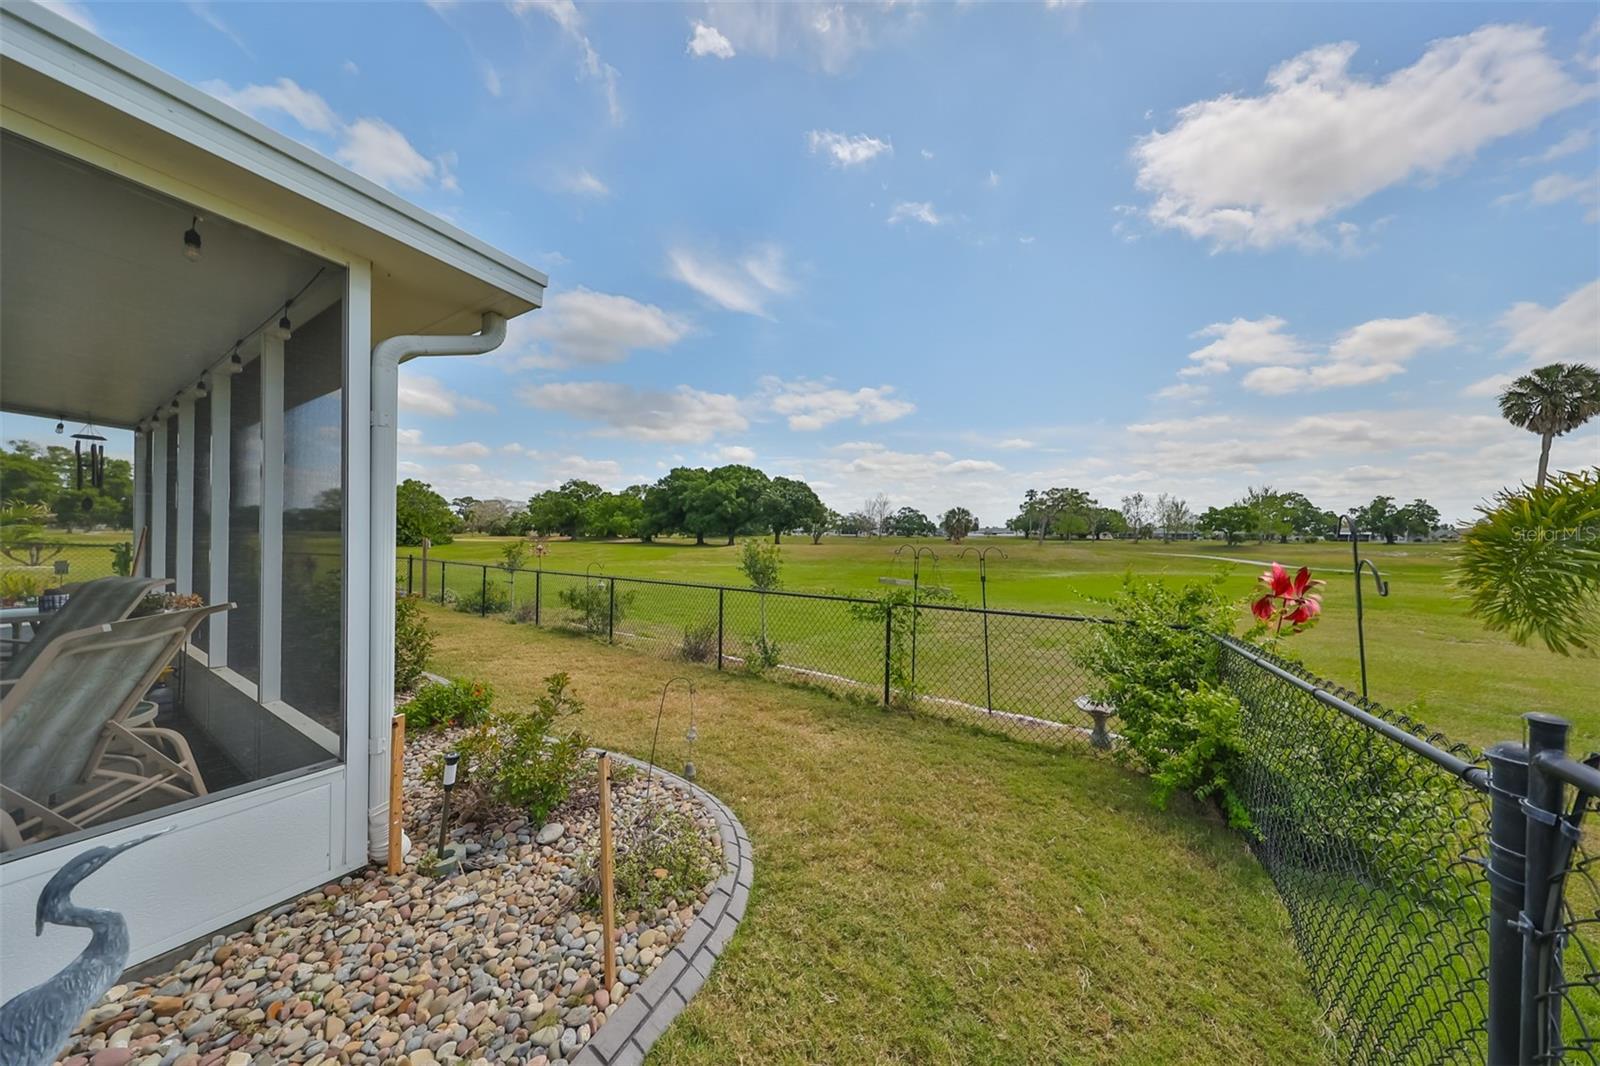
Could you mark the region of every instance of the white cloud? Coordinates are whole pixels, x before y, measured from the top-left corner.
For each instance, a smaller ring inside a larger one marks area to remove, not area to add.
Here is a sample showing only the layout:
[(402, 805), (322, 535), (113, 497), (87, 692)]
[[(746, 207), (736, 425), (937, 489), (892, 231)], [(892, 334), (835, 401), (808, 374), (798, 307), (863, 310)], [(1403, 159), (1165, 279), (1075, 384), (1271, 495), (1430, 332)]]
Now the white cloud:
[(503, 85), (501, 76), (494, 65), (486, 61), (481, 64), (481, 74), (485, 89), (491, 96), (498, 97), (502, 95)]
[(1155, 395), (1157, 399), (1197, 401), (1207, 396), (1210, 392), (1209, 386), (1198, 384), (1181, 382), (1159, 389)]
[(903, 221), (912, 220), (931, 226), (937, 226), (948, 220), (944, 217), (939, 215), (931, 202), (916, 202), (902, 201), (894, 204), (887, 219), (890, 224), (896, 224)]
[(254, 54), (243, 39), (230, 27), (210, 5), (199, 0), (191, 0), (186, 6), (193, 14), (208, 26), (228, 39), (250, 58), (255, 59)]
[(717, 462), (748, 465), (754, 463), (758, 454), (750, 447), (739, 445), (729, 445), (717, 448), (713, 454)]
[(450, 389), (436, 378), (402, 368), (399, 384), (399, 402), (401, 410), (443, 417), (453, 416), (464, 410), (491, 413), (495, 411), (493, 405), (473, 397), (465, 396)]
[(608, 115), (613, 124), (619, 124), (623, 118), (618, 87), (619, 73), (613, 66), (602, 59), (584, 30), (582, 17), (573, 0), (511, 0), (511, 8), (519, 14), (531, 11), (542, 13), (552, 21), (578, 46), (580, 53), (579, 71), (582, 77), (601, 83), (605, 95)]
[(1461, 390), (1461, 396), (1477, 398), (1497, 397), (1518, 375), (1506, 373), (1490, 375), (1471, 384)]
[(732, 395), (704, 392), (682, 384), (673, 390), (640, 389), (621, 383), (589, 381), (524, 386), (517, 393), (522, 402), (538, 409), (558, 412), (583, 421), (598, 423), (596, 435), (656, 443), (703, 443), (722, 433), (747, 430), (749, 422), (741, 412), (739, 400)]
[(426, 187), (438, 172), (437, 164), (418, 153), (403, 134), (383, 120), (374, 118), (359, 118), (344, 129), (343, 139), (335, 151), (335, 157), (355, 171), (379, 183), (399, 189), (414, 190)]
[(346, 124), (320, 94), (302, 87), (289, 78), (281, 78), (270, 84), (252, 84), (235, 89), (218, 79), (200, 83), (200, 88), (227, 104), (256, 117), (273, 112), (285, 115), (306, 130), (333, 139), (332, 154), (335, 159), (371, 180), (404, 191), (417, 191), (431, 185), (446, 191), (459, 191), (453, 171), (455, 154), (449, 151), (431, 160), (418, 151), (400, 131), (380, 118), (362, 117)]
[(832, 165), (843, 167), (857, 166), (869, 162), (880, 155), (893, 154), (893, 147), (888, 141), (862, 134), (852, 136), (830, 130), (813, 129), (806, 134), (811, 154), (825, 153), (831, 157)]
[(1198, 331), (1194, 336), (1213, 338), (1210, 342), (1189, 354), (1188, 358), (1198, 365), (1181, 372), (1188, 376), (1203, 373), (1219, 373), (1239, 365), (1290, 364), (1302, 362), (1309, 358), (1309, 353), (1301, 340), (1283, 331), (1287, 321), (1275, 315), (1254, 320), (1238, 318), (1226, 323), (1213, 323)]
[(1565, 360), (1600, 361), (1600, 279), (1575, 290), (1552, 309), (1532, 302), (1517, 302), (1499, 318), (1498, 325), (1510, 335), (1502, 351), (1522, 355), (1539, 364)]
[(1572, 131), (1540, 153), (1523, 157), (1519, 162), (1525, 165), (1547, 163), (1557, 160), (1584, 150), (1593, 144), (1595, 136), (1593, 129), (1581, 128)]
[(522, 366), (549, 368), (620, 362), (636, 350), (661, 350), (671, 347), (687, 335), (691, 327), (686, 319), (658, 307), (620, 295), (597, 292), (581, 288), (550, 293), (543, 309), (511, 320), (507, 348)]
[(359, 76), (360, 72), (360, 66), (350, 59), (345, 59), (340, 67), (344, 73), (353, 76)]
[(1463, 36), (1434, 41), (1415, 63), (1375, 82), (1350, 71), (1357, 45), (1347, 42), (1313, 48), (1271, 70), (1262, 95), (1227, 94), (1181, 108), (1173, 128), (1141, 138), (1134, 150), (1138, 185), (1153, 197), (1145, 214), (1154, 223), (1212, 243), (1214, 247), (1271, 247), (1287, 243), (1326, 245), (1320, 224), (1382, 189), (1413, 178), (1438, 176), (1498, 138), (1533, 128), (1544, 118), (1592, 96), (1592, 89), (1578, 84), (1545, 49), (1544, 30), (1525, 26), (1489, 25)]
[(782, 249), (769, 243), (754, 249), (735, 262), (726, 262), (709, 255), (695, 252), (682, 247), (669, 250), (668, 263), (670, 275), (726, 310), (767, 317), (767, 305), (771, 298), (791, 291), (793, 284), (787, 273)]
[(920, 150), (921, 157), (926, 160), (932, 160), (935, 156), (934, 152), (928, 149), (924, 148)]
[(1308, 367), (1278, 365), (1259, 367), (1245, 376), (1242, 383), (1246, 389), (1269, 394), (1280, 394), (1299, 390), (1354, 386), (1379, 382), (1404, 372), (1405, 364), (1423, 351), (1446, 347), (1457, 342), (1456, 333), (1447, 321), (1438, 315), (1424, 313), (1401, 319), (1388, 318), (1369, 320), (1341, 334), (1316, 364)]
[(1009, 438), (999, 441), (995, 447), (1006, 450), (1026, 450), (1035, 448), (1037, 445), (1032, 441), (1022, 438)]
[(707, 23), (715, 25), (730, 47), (741, 52), (770, 58), (791, 57), (832, 75), (847, 70), (856, 56), (875, 45), (887, 31), (916, 17), (915, 13), (893, 4), (874, 5), (815, 2), (731, 0), (706, 4)]
[(41, 0), (42, 6), (89, 32), (99, 34), (98, 27), (83, 5), (75, 0)]
[(697, 20), (693, 25), (693, 32), (686, 48), (687, 53), (700, 58), (711, 56), (722, 59), (732, 58), (736, 53), (730, 41), (715, 27)]
[(604, 198), (609, 196), (611, 191), (606, 184), (586, 169), (581, 169), (565, 176), (562, 180), (562, 187), (578, 195), (595, 198)]
[(789, 428), (800, 431), (818, 430), (839, 421), (854, 420), (862, 424), (875, 424), (894, 421), (916, 411), (914, 403), (896, 398), (892, 386), (864, 387), (852, 391), (835, 387), (828, 382), (803, 379), (789, 381), (769, 376), (761, 380), (760, 401), (774, 413), (786, 418)]
[(223, 82), (214, 80), (201, 83), (200, 88), (231, 106), (258, 118), (264, 112), (276, 111), (285, 114), (307, 130), (323, 133), (334, 133), (342, 123), (323, 97), (311, 90), (305, 89), (289, 78), (284, 77), (271, 84), (251, 84), (235, 90)]
[(1001, 182), (1001, 178), (998, 173), (991, 169), (988, 173), (985, 184), (990, 188), (997, 188)]
[(479, 441), (470, 441), (453, 444), (424, 444), (422, 431), (412, 428), (402, 428), (396, 431), (401, 454), (412, 459), (419, 456), (454, 459), (458, 460), (483, 458), (492, 454), (491, 449)]

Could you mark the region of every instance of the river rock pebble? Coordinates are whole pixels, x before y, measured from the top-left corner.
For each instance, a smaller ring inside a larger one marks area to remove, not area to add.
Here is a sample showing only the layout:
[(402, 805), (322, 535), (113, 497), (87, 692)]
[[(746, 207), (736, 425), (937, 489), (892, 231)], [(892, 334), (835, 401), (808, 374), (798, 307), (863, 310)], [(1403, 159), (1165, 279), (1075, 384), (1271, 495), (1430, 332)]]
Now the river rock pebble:
[[(405, 869), (394, 877), (378, 866), (341, 879), (270, 910), (246, 931), (212, 938), (166, 973), (117, 985), (85, 1016), (58, 1061), (99, 1066), (264, 1066), (277, 1062), (419, 1066), (513, 1062), (539, 1066), (572, 1059), (683, 935), (705, 902), (706, 889), (643, 911), (618, 911), (618, 981), (603, 988), (600, 914), (588, 906), (598, 845), (598, 803), (594, 764), (588, 761), (571, 797), (542, 824), (503, 808), (453, 827), (452, 840), (468, 845), (464, 865), (450, 878), (431, 877), (425, 859), (438, 833), (439, 790), (424, 769), (460, 737), (449, 730), (408, 736), (404, 774), (406, 830), (415, 843)], [(686, 813), (700, 831), (709, 869), (721, 870), (722, 848), (714, 820), (691, 794), (622, 769), (612, 789), (618, 839), (647, 815), (665, 808)]]

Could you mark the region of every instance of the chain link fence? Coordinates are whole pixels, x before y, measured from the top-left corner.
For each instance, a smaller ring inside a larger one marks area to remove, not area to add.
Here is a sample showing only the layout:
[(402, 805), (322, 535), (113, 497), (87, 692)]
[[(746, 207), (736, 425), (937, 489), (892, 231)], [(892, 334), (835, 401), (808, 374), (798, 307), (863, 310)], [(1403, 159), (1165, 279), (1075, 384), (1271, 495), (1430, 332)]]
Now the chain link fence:
[(788, 683), (820, 688), (847, 698), (886, 704), (915, 704), (918, 709), (1021, 738), (1052, 743), (1087, 742), (1095, 733), (1095, 716), (1085, 707), (1094, 680), (1083, 660), (1098, 620), (1085, 618), (834, 595), (719, 586), (550, 570), (511, 570), (500, 566), (404, 556), (398, 560), (397, 588), (473, 614), (504, 616), (511, 621), (574, 630), (662, 657), (757, 673)]
[(118, 555), (131, 553), (131, 542), (68, 543), (50, 542), (9, 543), (0, 531), (0, 594), (6, 601), (21, 605), (34, 602), (40, 593), (49, 589), (117, 575)]
[[(1476, 751), (1250, 644), (1221, 637), (1216, 672), (1241, 705), (1239, 790), (1254, 823), (1252, 846), (1283, 900), (1339, 1061), (1354, 1063), (1600, 1063), (1600, 850), (1589, 814), (1600, 794), (1600, 769), (1565, 757), (1565, 722), (1530, 714), (1528, 742)], [(402, 557), (396, 587), (474, 613), (580, 632), (659, 657), (754, 673), (872, 703), (907, 706), (1022, 739), (1051, 744), (1108, 743), (1104, 710), (1088, 703), (1095, 684), (1087, 657), (1103, 619), (854, 597), (504, 567)]]

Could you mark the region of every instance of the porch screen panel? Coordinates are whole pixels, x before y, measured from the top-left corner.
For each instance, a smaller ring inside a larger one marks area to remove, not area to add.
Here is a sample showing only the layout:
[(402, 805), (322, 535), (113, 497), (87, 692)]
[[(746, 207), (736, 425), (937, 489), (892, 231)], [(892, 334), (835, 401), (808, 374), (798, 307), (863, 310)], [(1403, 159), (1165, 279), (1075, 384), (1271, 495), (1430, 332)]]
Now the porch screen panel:
[(283, 700), (335, 733), (343, 735), (342, 663), (343, 659), (344, 439), (343, 410), (344, 328), (342, 303), (336, 303), (305, 324), (297, 325), (284, 350), (284, 533), (281, 691)]
[(166, 457), (166, 513), (164, 521), (165, 565), (162, 574), (169, 578), (176, 578), (177, 571), (178, 473), (178, 454), (179, 432), (177, 416), (173, 415), (165, 419)]
[(134, 530), (134, 542), (137, 550), (143, 550), (137, 571), (140, 576), (150, 576), (154, 571), (151, 562), (149, 547), (149, 532), (153, 522), (151, 511), (153, 496), (151, 476), (153, 469), (153, 431), (147, 430), (137, 435), (135, 462), (143, 472), (140, 490), (144, 528)]
[[(210, 535), (211, 489), (210, 473), (211, 403), (209, 397), (198, 397), (194, 402), (194, 440), (192, 449), (194, 470), (193, 551), (192, 590), (206, 602), (210, 604)], [(191, 642), (202, 650), (208, 649), (209, 626), (202, 624), (195, 632)]]
[(228, 616), (227, 662), (230, 668), (258, 685), (260, 680), (260, 507), (262, 495), (261, 366), (259, 359), (251, 361), (232, 379), (230, 417), (229, 581), (228, 596), (238, 606)]

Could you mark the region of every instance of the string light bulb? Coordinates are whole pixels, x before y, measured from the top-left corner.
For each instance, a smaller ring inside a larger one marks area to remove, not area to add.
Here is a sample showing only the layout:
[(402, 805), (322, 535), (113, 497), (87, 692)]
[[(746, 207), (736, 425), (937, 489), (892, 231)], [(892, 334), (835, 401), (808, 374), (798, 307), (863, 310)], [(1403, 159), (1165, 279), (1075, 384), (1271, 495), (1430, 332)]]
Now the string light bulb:
[(183, 242), (184, 246), (183, 253), (189, 261), (198, 261), (202, 256), (202, 239), (197, 229), (197, 225), (200, 220), (198, 216), (193, 216), (191, 226), (183, 233)]

